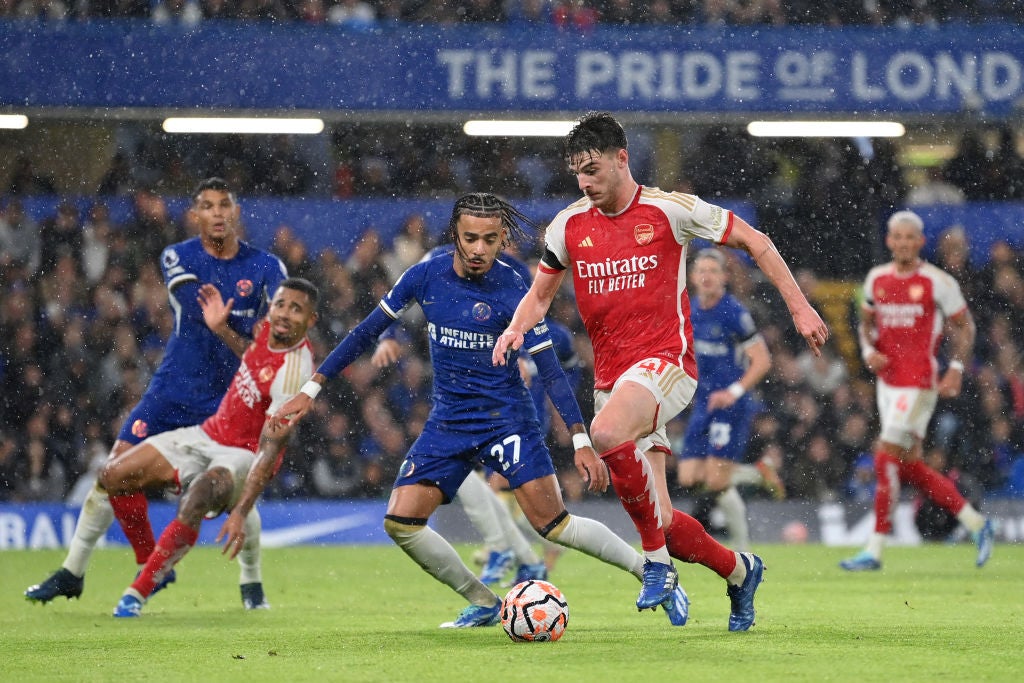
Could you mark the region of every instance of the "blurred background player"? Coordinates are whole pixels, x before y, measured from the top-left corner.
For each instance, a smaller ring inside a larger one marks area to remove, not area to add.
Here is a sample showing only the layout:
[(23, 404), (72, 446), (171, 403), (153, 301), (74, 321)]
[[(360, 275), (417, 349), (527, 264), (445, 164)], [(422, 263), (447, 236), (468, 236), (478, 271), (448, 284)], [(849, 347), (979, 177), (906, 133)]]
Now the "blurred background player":
[(557, 215), (545, 232), (545, 250), (531, 289), (519, 305), (508, 329), (498, 338), (492, 357), (496, 364), (504, 363), (507, 351), (521, 348), (525, 332), (544, 318), (567, 272), (571, 271), (578, 308), (595, 352), (595, 415), (591, 428), (596, 447), (609, 469), (615, 491), (639, 533), (646, 560), (643, 585), (636, 604), (640, 610), (656, 606), (679, 579), (671, 557), (706, 565), (726, 581), (731, 604), (729, 630), (748, 630), (754, 621), (754, 594), (763, 576), (764, 562), (754, 554), (734, 552), (715, 541), (695, 519), (671, 507), (665, 472), (665, 458), (670, 449), (664, 425), (688, 405), (697, 386), (685, 284), (686, 248), (696, 237), (746, 250), (779, 291), (792, 314), (797, 330), (816, 355), (829, 336), (827, 327), (805, 297), (771, 240), (728, 210), (706, 203), (694, 195), (642, 187), (632, 178), (625, 131), (609, 113), (589, 113), (580, 119), (565, 139), (563, 156), (585, 196)]
[[(197, 237), (167, 247), (161, 254), (161, 266), (175, 323), (161, 362), (143, 396), (127, 417), (109, 455), (112, 460), (150, 436), (181, 427), (198, 424), (213, 413), (229, 385), (257, 321), (265, 314), (270, 297), (288, 274), (281, 260), (240, 240), (240, 207), (232, 190), (224, 180), (212, 177), (199, 183), (193, 192), (190, 212), (199, 232)], [(113, 505), (120, 506), (119, 520), (147, 519), (147, 499), (141, 492), (112, 499), (98, 485), (91, 490), (82, 507), (63, 567), (39, 584), (29, 587), (25, 592), (27, 599), (45, 604), (58, 596), (80, 597), (84, 586), (84, 575), (93, 550), (114, 519)], [(234, 309), (221, 339), (207, 326), (198, 300), (201, 285), (213, 284)], [(145, 523), (124, 530), (140, 565), (144, 564), (155, 546), (152, 529)], [(240, 555), (241, 585), (260, 582), (258, 533), (253, 533), (253, 543)], [(249, 524), (254, 531), (260, 526), (256, 511)], [(157, 589), (175, 580), (173, 571)]]
[[(376, 308), (340, 342), (297, 396), (280, 408), (273, 418), (302, 419), (327, 379), (339, 373), (375, 343), (379, 335), (412, 303), (418, 303), (426, 319), (433, 371), (432, 410), (421, 433), (410, 448), (396, 478), (385, 517), (385, 529), (394, 542), (423, 569), (470, 602), (457, 618), (441, 626), (459, 628), (494, 625), (498, 620), (502, 600), (467, 568), (453, 547), (426, 524), (438, 506), (450, 502), (465, 479), (478, 464), (504, 474), (525, 514), (540, 535), (612, 564), (641, 578), (643, 557), (600, 522), (568, 514), (564, 506), (551, 459), (537, 420), (536, 411), (516, 363), (494, 365), (491, 350), (527, 287), (521, 276), (496, 258), (506, 242), (523, 236), (522, 214), (492, 194), (476, 193), (460, 196), (452, 210), (448, 231), (456, 247), (454, 257), (445, 255), (410, 266)], [(528, 331), (525, 349), (533, 356), (549, 394), (573, 435), (577, 469), (593, 491), (604, 491), (609, 482), (606, 466), (598, 459), (586, 433), (579, 407), (555, 356), (543, 323)], [(675, 584), (661, 603), (674, 626), (686, 623), (688, 599)], [(254, 495), (258, 474), (251, 475), (236, 514), (241, 515)], [(232, 513), (229, 540), (238, 532), (242, 522)]]
[[(963, 497), (951, 480), (927, 465), (922, 458), (922, 442), (939, 397), (948, 398), (958, 396), (962, 388), (964, 363), (971, 360), (976, 333), (974, 321), (957, 281), (943, 270), (919, 257), (925, 241), (923, 220), (912, 211), (898, 211), (888, 219), (886, 241), (893, 261), (873, 268), (866, 276), (859, 334), (863, 360), (867, 368), (877, 376), (876, 393), (881, 429), (874, 457), (876, 480), (875, 499), (875, 528), (862, 552), (839, 563), (845, 571), (879, 571), (886, 538), (892, 531), (892, 517), (899, 498), (900, 482), (910, 483), (935, 504), (953, 514), (973, 536), (977, 545), (976, 566), (981, 567), (989, 560), (994, 542), (994, 526)], [(945, 331), (948, 338), (949, 363), (940, 380), (936, 354)]]
[(677, 474), (678, 482), (685, 487), (702, 486), (704, 490), (698, 494), (698, 500), (704, 495), (720, 508), (726, 521), (732, 547), (742, 551), (749, 550), (750, 540), (746, 506), (736, 486), (737, 482), (760, 484), (784, 495), (781, 482), (770, 463), (763, 461), (756, 466), (743, 464), (752, 422), (758, 409), (750, 392), (765, 376), (772, 366), (770, 353), (749, 312), (726, 288), (728, 278), (725, 255), (716, 248), (700, 250), (694, 260), (691, 271), (690, 316), (699, 381), (693, 398)]
[[(243, 355), (239, 367), (216, 412), (202, 423), (152, 436), (105, 465), (99, 477), (100, 484), (113, 496), (175, 488), (183, 491), (175, 519), (164, 529), (153, 553), (114, 609), (114, 617), (137, 617), (152, 592), (196, 542), (203, 519), (229, 509), (237, 499), (259, 449), (279, 464), (292, 426), (270, 429), (266, 417), (295, 394), (313, 369), (312, 351), (306, 333), (317, 318), (318, 290), (308, 281), (297, 277), (284, 280), (272, 299), (266, 320), (255, 330), (255, 338)], [(232, 306), (224, 304), (215, 288), (209, 287), (203, 300), (204, 311), (218, 321), (210, 327), (217, 327), (229, 318)], [(250, 591), (243, 590), (243, 599), (249, 599), (252, 608), (268, 608), (260, 582)]]

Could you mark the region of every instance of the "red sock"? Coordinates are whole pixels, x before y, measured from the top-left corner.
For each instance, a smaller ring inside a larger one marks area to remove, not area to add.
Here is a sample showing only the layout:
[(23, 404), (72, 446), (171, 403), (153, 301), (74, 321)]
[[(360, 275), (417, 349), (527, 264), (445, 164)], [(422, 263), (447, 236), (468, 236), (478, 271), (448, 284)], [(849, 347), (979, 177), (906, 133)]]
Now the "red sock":
[(109, 499), (115, 515), (125, 535), (129, 541), (135, 553), (137, 565), (145, 563), (155, 547), (155, 539), (148, 515), (148, 502), (143, 492), (136, 492), (131, 494), (112, 496)]
[(624, 508), (631, 518), (640, 535), (642, 548), (646, 551), (659, 549), (665, 545), (665, 535), (662, 528), (653, 477), (649, 464), (638, 451), (634, 442), (630, 440), (600, 455), (610, 470), (611, 482)]
[(727, 578), (736, 567), (737, 558), (735, 553), (714, 539), (694, 517), (674, 509), (671, 524), (665, 534), (668, 549), (672, 557), (688, 563), (696, 563), (707, 567), (723, 578)]
[(189, 550), (195, 544), (199, 534), (199, 530), (188, 526), (174, 519), (165, 529), (151, 554), (131, 587), (136, 590), (145, 598), (151, 594), (154, 588)]
[(874, 503), (876, 520), (875, 525), (875, 532), (881, 534), (890, 534), (892, 530), (892, 518), (898, 498), (900, 489), (900, 460), (880, 450), (874, 453), (874, 466), (876, 478), (876, 489)]
[(924, 494), (935, 504), (955, 515), (961, 511), (967, 502), (949, 478), (941, 474), (920, 460), (900, 462), (900, 475)]

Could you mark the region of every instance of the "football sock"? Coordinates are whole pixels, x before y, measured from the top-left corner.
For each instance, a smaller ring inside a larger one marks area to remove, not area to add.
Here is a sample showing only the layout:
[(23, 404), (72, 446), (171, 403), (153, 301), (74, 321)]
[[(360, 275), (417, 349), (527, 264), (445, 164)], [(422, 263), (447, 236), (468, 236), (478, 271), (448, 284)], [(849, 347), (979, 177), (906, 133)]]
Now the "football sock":
[(545, 561), (550, 571), (552, 567), (551, 559), (556, 558), (564, 551), (564, 547), (545, 538), (537, 532), (529, 522), (511, 491), (507, 491), (497, 494), (499, 501), (506, 506), (515, 524), (531, 544), (538, 543), (542, 544)]
[(503, 550), (508, 548), (509, 544), (502, 530), (499, 520), (493, 513), (490, 501), (490, 492), (487, 484), (476, 472), (471, 472), (460, 486), (456, 494), (457, 499), (471, 523), (483, 537), (484, 545), (494, 550)]
[(412, 523), (386, 517), (384, 525), (386, 532), (403, 551), (431, 576), (448, 586), (471, 603), (484, 606), (493, 606), (498, 599), (497, 595), (481, 582), (465, 564), (452, 546), (434, 530), (426, 526), (426, 520), (416, 520)]
[[(649, 559), (665, 563), (669, 562), (665, 539), (652, 470), (647, 460), (631, 440), (601, 454), (601, 457), (608, 466), (612, 484), (624, 508), (631, 518), (640, 535), (642, 550)], [(663, 554), (665, 559), (657, 559)]]
[(749, 528), (747, 517), (747, 509), (744, 501), (735, 486), (731, 486), (719, 493), (716, 500), (725, 517), (728, 530), (733, 547), (740, 551), (748, 551), (750, 543)]
[(747, 560), (746, 564), (741, 557), (740, 553), (734, 553), (736, 565), (733, 571), (726, 577), (726, 581), (731, 585), (738, 586), (742, 584), (746, 578), (747, 574), (747, 564), (753, 565), (753, 556), (749, 553), (742, 553)]
[(959, 513), (956, 514), (958, 521), (966, 528), (973, 533), (981, 530), (985, 523), (986, 519), (982, 514), (969, 503), (966, 503)]
[(261, 519), (258, 509), (254, 505), (246, 517), (244, 527), (246, 538), (238, 557), (240, 572), (239, 584), (243, 585), (251, 583), (261, 583)]
[(883, 536), (892, 533), (892, 517), (899, 497), (900, 487), (900, 463), (898, 459), (879, 449), (874, 455), (874, 466), (876, 477), (876, 489), (874, 501), (875, 517), (875, 533)]
[(199, 534), (199, 530), (188, 526), (175, 519), (165, 529), (151, 554), (139, 574), (130, 586), (143, 598), (148, 598), (155, 587), (190, 549), (195, 544)]
[(702, 525), (692, 517), (678, 510), (673, 510), (672, 523), (666, 534), (666, 539), (671, 556), (688, 563), (697, 563), (707, 567), (723, 578), (728, 578), (737, 568), (738, 554), (721, 544), (708, 534)]
[(68, 552), (62, 566), (77, 577), (83, 576), (94, 549), (114, 520), (114, 515), (107, 492), (97, 483), (89, 492), (80, 511), (73, 536), (69, 544)]
[[(523, 531), (513, 518), (511, 512), (504, 502), (499, 499), (494, 491), (484, 484), (487, 489), (487, 498), (492, 515), (499, 523), (503, 537), (516, 555), (519, 564), (526, 564), (535, 565), (540, 563), (541, 559), (532, 547), (531, 542)], [(538, 534), (534, 531), (532, 535), (539, 538)]]
[(914, 486), (935, 504), (954, 515), (958, 515), (967, 503), (966, 499), (960, 494), (951, 480), (938, 472), (920, 460), (900, 462), (900, 476)]
[(146, 563), (156, 544), (148, 515), (148, 502), (144, 493), (140, 491), (134, 493), (109, 497), (110, 503), (116, 517), (125, 535), (129, 541), (135, 553), (137, 565)]
[(712, 528), (711, 519), (712, 512), (715, 506), (715, 494), (709, 491), (701, 485), (696, 490), (692, 511), (690, 515), (707, 530)]
[(735, 486), (738, 485), (744, 485), (763, 486), (765, 482), (764, 478), (760, 471), (755, 465), (749, 464), (736, 464), (733, 469), (730, 479), (730, 483)]
[(878, 532), (874, 532), (870, 535), (864, 550), (869, 554), (876, 559), (880, 559), (886, 543), (887, 535)]
[(602, 523), (592, 519), (569, 514), (547, 534), (547, 538), (560, 544), (572, 548), (629, 572), (638, 578), (642, 578), (643, 558), (636, 550)]

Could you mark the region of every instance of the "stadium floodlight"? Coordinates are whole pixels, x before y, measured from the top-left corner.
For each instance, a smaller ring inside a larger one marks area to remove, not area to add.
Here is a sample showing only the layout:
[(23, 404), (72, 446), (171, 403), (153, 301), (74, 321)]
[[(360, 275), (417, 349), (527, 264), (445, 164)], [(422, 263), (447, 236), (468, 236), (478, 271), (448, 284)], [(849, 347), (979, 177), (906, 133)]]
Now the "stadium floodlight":
[(864, 121), (755, 121), (748, 124), (747, 130), (750, 135), (757, 137), (864, 137), (868, 138), (883, 137), (902, 137), (905, 133), (905, 127), (899, 122), (879, 121), (872, 122)]
[(317, 118), (243, 118), (221, 117), (172, 117), (164, 120), (163, 131), (170, 133), (208, 133), (231, 134), (320, 134), (324, 128), (324, 120)]
[(463, 125), (464, 134), (471, 136), (537, 137), (563, 137), (569, 133), (577, 121), (541, 120), (470, 120)]
[(9, 129), (18, 130), (26, 128), (28, 124), (28, 117), (24, 115), (20, 115), (0, 114), (0, 129)]

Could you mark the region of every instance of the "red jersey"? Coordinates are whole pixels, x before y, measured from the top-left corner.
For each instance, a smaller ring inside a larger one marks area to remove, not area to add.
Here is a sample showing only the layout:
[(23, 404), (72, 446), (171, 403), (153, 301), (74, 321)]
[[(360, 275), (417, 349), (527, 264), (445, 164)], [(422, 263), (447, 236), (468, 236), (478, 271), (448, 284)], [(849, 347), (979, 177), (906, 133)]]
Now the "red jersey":
[(262, 324), (256, 337), (243, 354), (240, 365), (215, 414), (206, 419), (202, 425), (203, 431), (215, 441), (223, 445), (239, 447), (256, 452), (266, 417), (299, 391), (302, 385), (313, 373), (313, 359), (310, 341), (305, 338), (292, 348), (276, 350), (269, 347), (270, 324)]
[(630, 204), (615, 216), (602, 213), (585, 197), (558, 214), (546, 230), (546, 247), (559, 263), (541, 262), (540, 269), (551, 274), (571, 268), (578, 309), (593, 344), (595, 359), (595, 389), (606, 390), (630, 367), (645, 358), (658, 357), (682, 368), (692, 379), (697, 377), (689, 315), (689, 298), (686, 293), (686, 253), (691, 238), (701, 238), (717, 243), (725, 241), (732, 226), (733, 212), (705, 202), (696, 196), (640, 186)]
[(922, 261), (919, 267), (910, 274), (898, 274), (894, 263), (883, 264), (869, 271), (864, 286), (864, 309), (873, 313), (876, 338), (873, 343), (876, 350), (889, 358), (889, 362), (877, 375), (889, 386), (934, 389), (937, 382), (937, 362), (935, 356), (940, 340), (945, 320), (964, 312), (967, 306), (957, 282), (952, 276), (932, 264)]

